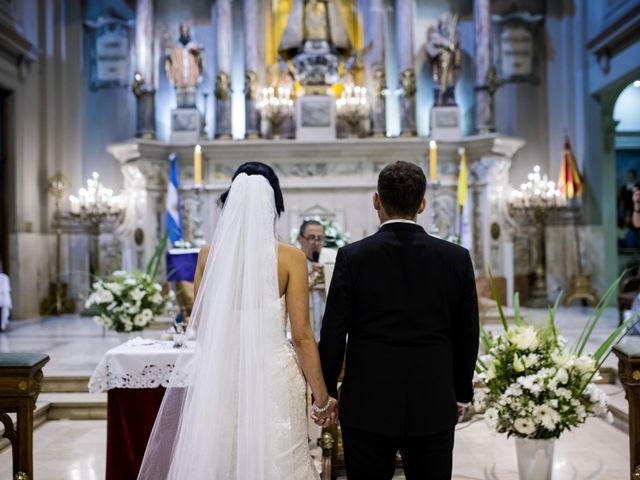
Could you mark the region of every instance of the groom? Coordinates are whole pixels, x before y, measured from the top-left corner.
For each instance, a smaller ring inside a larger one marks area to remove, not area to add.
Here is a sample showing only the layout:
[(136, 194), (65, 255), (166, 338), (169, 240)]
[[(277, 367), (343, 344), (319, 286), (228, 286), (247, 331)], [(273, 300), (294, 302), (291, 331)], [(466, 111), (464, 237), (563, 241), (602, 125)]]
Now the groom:
[(425, 209), (426, 179), (421, 169), (414, 164), (398, 161), (385, 167), (380, 173), (373, 203), (381, 223), (378, 233), (342, 248), (338, 252), (321, 331), (320, 352), (324, 375), (330, 395), (337, 397), (337, 382), (342, 369), (347, 337), (345, 372), (340, 398), (340, 415), (348, 480), (389, 480), (394, 475), (396, 453), (401, 453), (406, 479), (442, 480), (451, 478), (454, 429), (473, 396), (472, 380), (478, 349), (478, 308), (473, 267), (468, 250), (451, 243), (429, 236), (416, 222), (417, 215)]

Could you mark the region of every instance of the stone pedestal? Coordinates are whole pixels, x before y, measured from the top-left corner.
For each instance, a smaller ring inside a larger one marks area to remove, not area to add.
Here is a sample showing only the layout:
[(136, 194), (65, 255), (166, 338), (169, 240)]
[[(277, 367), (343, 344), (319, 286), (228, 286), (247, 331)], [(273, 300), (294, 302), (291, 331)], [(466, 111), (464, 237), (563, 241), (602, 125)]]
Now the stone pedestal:
[(296, 105), (296, 139), (306, 141), (336, 140), (336, 108), (334, 96), (326, 95), (309, 95), (298, 98)]
[(460, 118), (459, 106), (437, 106), (432, 108), (430, 116), (430, 137), (436, 140), (458, 141), (461, 137)]
[(200, 138), (201, 118), (199, 111), (195, 108), (179, 108), (171, 110), (171, 130), (170, 139), (172, 143), (179, 144), (188, 144), (192, 145), (198, 143)]

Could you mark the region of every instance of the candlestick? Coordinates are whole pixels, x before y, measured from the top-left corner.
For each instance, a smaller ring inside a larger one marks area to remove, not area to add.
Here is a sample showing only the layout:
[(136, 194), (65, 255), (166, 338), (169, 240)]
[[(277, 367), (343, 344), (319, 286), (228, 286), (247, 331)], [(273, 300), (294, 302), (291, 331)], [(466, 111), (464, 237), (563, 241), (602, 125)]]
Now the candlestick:
[(194, 185), (198, 186), (202, 185), (202, 159), (201, 146), (196, 144), (194, 151)]
[(437, 145), (436, 141), (432, 140), (429, 143), (429, 148), (430, 168), (429, 172), (430, 172), (429, 176), (431, 181), (437, 181)]

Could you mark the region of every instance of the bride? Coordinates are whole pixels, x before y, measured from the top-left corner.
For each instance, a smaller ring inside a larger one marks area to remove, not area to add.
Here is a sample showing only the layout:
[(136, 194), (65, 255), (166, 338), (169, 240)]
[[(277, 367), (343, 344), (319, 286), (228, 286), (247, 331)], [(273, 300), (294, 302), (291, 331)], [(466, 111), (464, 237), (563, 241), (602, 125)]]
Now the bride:
[[(210, 249), (204, 246), (199, 255), (195, 281), (196, 297), (189, 327), (196, 335), (195, 353), (183, 352), (176, 362), (171, 380), (153, 428), (138, 478), (145, 480), (176, 479), (303, 480), (319, 478), (309, 453), (306, 404), (306, 381), (310, 386), (315, 399), (312, 417), (319, 425), (328, 426), (336, 420), (338, 402), (329, 396), (322, 376), (317, 347), (309, 321), (307, 268), (305, 255), (296, 248), (276, 241), (275, 219), (285, 210), (277, 176), (270, 167), (257, 161), (242, 164), (235, 173), (230, 189), (219, 198), (223, 206)], [(286, 337), (287, 309), (291, 324), (293, 347)]]

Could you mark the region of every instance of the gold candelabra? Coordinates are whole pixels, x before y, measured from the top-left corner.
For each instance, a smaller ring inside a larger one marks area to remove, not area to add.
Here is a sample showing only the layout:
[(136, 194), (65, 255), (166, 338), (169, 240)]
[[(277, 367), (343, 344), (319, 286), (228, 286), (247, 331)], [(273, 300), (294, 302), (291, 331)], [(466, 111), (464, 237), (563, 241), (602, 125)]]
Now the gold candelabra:
[(267, 88), (263, 88), (261, 92), (261, 98), (258, 106), (260, 111), (261, 117), (265, 119), (269, 122), (274, 139), (279, 139), (281, 135), (281, 128), (285, 121), (293, 115), (294, 102), (291, 96), (291, 90), (283, 87), (278, 87), (277, 90), (272, 87)]
[(519, 190), (512, 191), (509, 201), (509, 209), (514, 216), (519, 217), (528, 223), (533, 222), (535, 232), (536, 264), (534, 268), (534, 274), (532, 290), (529, 297), (528, 306), (536, 308), (543, 308), (548, 306), (548, 290), (546, 278), (546, 259), (545, 230), (549, 214), (553, 211), (566, 207), (566, 201), (553, 181), (549, 181), (546, 175), (541, 174), (540, 167), (536, 165), (532, 172), (528, 174), (527, 181), (521, 185)]
[(342, 120), (349, 128), (348, 136), (359, 136), (363, 133), (363, 123), (366, 119), (369, 113), (369, 104), (367, 98), (367, 88), (354, 85), (351, 81), (345, 85), (340, 97), (336, 101), (337, 112), (338, 118)]
[(56, 240), (55, 247), (55, 278), (50, 286), (49, 297), (43, 301), (42, 310), (47, 313), (57, 315), (69, 312), (73, 310), (73, 306), (66, 297), (66, 284), (62, 282), (61, 251), (61, 239), (62, 235), (61, 214), (60, 204), (62, 199), (69, 190), (69, 181), (59, 172), (48, 179), (47, 186), (47, 191), (54, 199), (54, 203), (53, 226)]
[(92, 247), (90, 251), (90, 274), (100, 276), (100, 233), (102, 224), (113, 224), (120, 220), (123, 210), (122, 200), (118, 195), (114, 195), (113, 190), (105, 187), (100, 180), (98, 172), (93, 172), (91, 178), (87, 179), (87, 187), (79, 189), (78, 194), (69, 196), (71, 217), (81, 221), (89, 226), (92, 237)]

